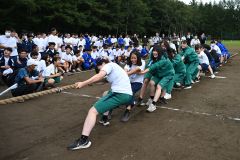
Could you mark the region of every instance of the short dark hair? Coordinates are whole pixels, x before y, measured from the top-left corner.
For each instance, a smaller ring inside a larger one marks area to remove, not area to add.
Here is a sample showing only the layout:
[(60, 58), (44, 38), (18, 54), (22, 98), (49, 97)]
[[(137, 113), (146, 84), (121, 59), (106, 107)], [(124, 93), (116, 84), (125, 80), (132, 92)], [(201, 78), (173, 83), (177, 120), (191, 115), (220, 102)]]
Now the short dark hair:
[(54, 45), (55, 46), (56, 45), (55, 42), (49, 42), (48, 45), (51, 46), (49, 45)]
[(10, 52), (12, 52), (12, 48), (8, 47), (6, 47), (5, 49), (4, 47), (4, 52), (6, 50)]
[(31, 52), (30, 54), (31, 58), (33, 56), (38, 56), (38, 52)]
[(101, 66), (104, 62), (105, 64), (110, 62), (109, 61), (108, 59), (107, 59), (98, 58), (96, 61), (96, 65), (99, 66)]
[(68, 44), (65, 48), (65, 49), (69, 49), (68, 48), (72, 50), (72, 47), (69, 45)]

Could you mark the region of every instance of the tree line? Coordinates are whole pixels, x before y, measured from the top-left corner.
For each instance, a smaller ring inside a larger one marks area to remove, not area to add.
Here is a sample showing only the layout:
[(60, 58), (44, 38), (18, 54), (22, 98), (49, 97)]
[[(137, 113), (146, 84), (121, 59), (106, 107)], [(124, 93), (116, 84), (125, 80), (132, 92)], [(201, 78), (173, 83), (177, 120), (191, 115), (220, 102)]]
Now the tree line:
[(218, 3), (198, 3), (193, 0), (190, 4), (186, 4), (177, 0), (67, 0), (8, 0), (0, 2), (0, 28), (2, 33), (6, 27), (11, 27), (21, 33), (23, 30), (35, 32), (47, 32), (52, 27), (56, 27), (60, 32), (79, 33), (114, 34), (119, 34), (126, 33), (130, 34), (137, 33), (141, 35), (151, 35), (157, 32), (168, 35), (174, 32), (184, 34), (187, 32), (196, 33), (205, 33), (212, 36), (227, 39), (236, 39), (240, 37), (239, 33), (240, 29), (240, 2), (237, 0), (223, 0)]

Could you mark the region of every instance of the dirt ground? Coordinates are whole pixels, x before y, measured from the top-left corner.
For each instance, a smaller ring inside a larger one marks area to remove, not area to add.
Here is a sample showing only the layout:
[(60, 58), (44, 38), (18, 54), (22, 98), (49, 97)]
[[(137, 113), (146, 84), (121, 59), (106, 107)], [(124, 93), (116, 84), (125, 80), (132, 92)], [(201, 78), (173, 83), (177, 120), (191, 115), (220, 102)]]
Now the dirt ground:
[[(133, 112), (131, 118), (126, 124), (119, 121), (120, 117), (125, 109), (122, 107), (113, 111), (113, 118), (109, 127), (103, 127), (97, 123), (90, 137), (92, 145), (89, 149), (76, 151), (67, 151), (66, 146), (81, 135), (81, 131), (85, 117), (90, 107), (96, 100), (95, 96), (100, 96), (103, 92), (109, 88), (108, 84), (95, 84), (79, 90), (74, 89), (65, 91), (72, 94), (63, 93), (48, 95), (21, 103), (0, 106), (0, 160), (75, 160), (79, 159), (92, 160), (170, 160), (240, 160), (240, 122), (226, 117), (240, 118), (240, 99), (238, 96), (240, 92), (240, 54), (229, 61), (229, 63), (222, 67), (217, 75), (227, 77), (224, 79), (220, 78), (214, 79), (203, 77), (200, 83), (194, 85), (191, 90), (174, 91), (172, 95), (173, 97), (166, 106), (161, 106), (166, 108), (159, 108), (153, 113), (145, 113), (146, 107), (137, 107)], [(86, 72), (66, 77), (62, 85), (70, 84), (76, 81), (85, 79), (95, 73), (91, 72)], [(84, 94), (94, 96), (93, 98), (89, 98), (78, 96)]]

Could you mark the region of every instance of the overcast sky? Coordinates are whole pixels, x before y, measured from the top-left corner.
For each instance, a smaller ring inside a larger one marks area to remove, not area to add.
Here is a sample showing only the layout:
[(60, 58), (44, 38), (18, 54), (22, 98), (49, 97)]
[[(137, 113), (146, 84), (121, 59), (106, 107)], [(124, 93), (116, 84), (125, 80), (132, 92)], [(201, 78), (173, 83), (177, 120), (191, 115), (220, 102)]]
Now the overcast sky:
[[(196, 0), (198, 2), (202, 1), (204, 3), (209, 2), (211, 2), (209, 1), (214, 2), (214, 0)], [(182, 1), (186, 3), (187, 4), (188, 4), (193, 0), (180, 0), (178, 1)], [(217, 2), (221, 1), (219, 0), (215, 0)]]

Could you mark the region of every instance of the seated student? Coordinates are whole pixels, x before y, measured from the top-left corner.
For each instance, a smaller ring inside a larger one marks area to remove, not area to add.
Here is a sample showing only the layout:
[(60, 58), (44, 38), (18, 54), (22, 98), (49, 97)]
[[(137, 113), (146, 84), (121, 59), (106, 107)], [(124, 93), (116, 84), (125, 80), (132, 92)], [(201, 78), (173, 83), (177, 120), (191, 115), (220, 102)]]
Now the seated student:
[(124, 48), (127, 50), (125, 50), (124, 55), (125, 59), (123, 60), (126, 61), (128, 57), (129, 57), (131, 52), (132, 52), (132, 46), (131, 45)]
[(114, 62), (115, 62), (115, 58), (114, 53), (112, 49), (112, 45), (108, 45), (108, 55), (109, 61)]
[(84, 53), (83, 54), (82, 58), (84, 59), (83, 65), (82, 65), (84, 70), (88, 70), (96, 67), (96, 62), (91, 56), (91, 54), (92, 50), (90, 49), (86, 49)]
[(24, 39), (22, 42), (22, 49), (26, 50), (26, 51), (28, 54), (32, 52), (32, 49), (34, 45), (37, 45), (33, 43), (35, 42), (33, 40), (34, 36), (33, 33), (28, 33), (27, 35), (27, 39)]
[[(146, 66), (146, 68), (148, 68), (159, 61), (159, 60), (163, 58), (162, 57), (163, 53), (160, 51), (162, 51), (160, 47), (161, 46), (154, 46), (150, 53), (148, 62)], [(148, 72), (144, 75), (144, 79), (142, 87), (140, 93), (139, 98), (137, 102), (137, 105), (141, 105), (142, 106), (146, 104), (144, 103), (143, 102), (143, 98), (145, 94), (147, 87), (153, 75), (149, 72)], [(146, 105), (150, 105), (152, 103), (153, 97), (150, 97), (147, 102)]]
[(173, 65), (175, 71), (174, 80), (167, 86), (166, 93), (164, 97), (166, 99), (171, 99), (171, 93), (174, 86), (177, 88), (181, 87), (183, 84), (184, 79), (186, 74), (186, 67), (182, 60), (181, 56), (178, 53), (177, 55), (175, 50), (171, 48), (168, 53), (168, 56)]
[(193, 48), (191, 48), (187, 45), (187, 41), (183, 40), (181, 45), (182, 49), (182, 52), (181, 50), (180, 54), (182, 57), (182, 59), (186, 66), (186, 74), (184, 82), (185, 88), (183, 89), (188, 89), (192, 88), (192, 82), (195, 80), (198, 73), (198, 69), (199, 61), (197, 53), (195, 52)]
[(117, 44), (115, 49), (113, 49), (113, 54), (115, 58), (115, 62), (119, 64), (119, 63), (121, 60), (121, 51), (119, 45), (118, 46)]
[(13, 69), (12, 71), (11, 64), (10, 66), (12, 60), (11, 60), (10, 56), (12, 52), (12, 48), (7, 47), (7, 48), (4, 49), (3, 57), (0, 58), (0, 75), (5, 84), (7, 83), (7, 76), (11, 74), (12, 72), (13, 74)]
[[(38, 55), (37, 60), (40, 61), (41, 59), (41, 53), (39, 53), (39, 47), (38, 46), (34, 44), (32, 47), (32, 52), (34, 52), (38, 53)], [(28, 54), (28, 58), (30, 59), (31, 58), (31, 54)]]
[(226, 47), (224, 46), (220, 40), (218, 40), (216, 45), (220, 48), (224, 61), (224, 63), (227, 63), (227, 58), (228, 60), (230, 58), (230, 54)]
[(127, 107), (121, 119), (121, 121), (125, 122), (129, 120), (130, 112), (134, 105), (134, 94), (140, 90), (142, 86), (144, 78), (144, 75), (140, 74), (139, 73), (145, 69), (145, 61), (141, 59), (140, 53), (136, 51), (132, 51), (130, 54), (130, 57), (128, 58), (126, 66), (125, 65), (124, 69), (128, 75), (131, 83), (132, 93), (133, 91), (133, 97), (131, 102), (125, 107)]
[(109, 56), (108, 50), (108, 46), (106, 44), (104, 45), (103, 46), (103, 50), (100, 52), (99, 50), (99, 54), (100, 58), (105, 59), (109, 59), (108, 55)]
[(27, 56), (27, 52), (24, 50), (20, 50), (18, 58), (14, 59), (10, 63), (11, 68), (15, 69), (13, 70), (18, 70), (18, 69), (26, 67), (27, 63), (27, 59), (28, 61)]
[[(152, 76), (150, 83), (150, 96), (152, 100), (152, 101), (148, 106), (147, 110), (148, 112), (152, 112), (156, 110), (156, 103), (159, 99), (160, 97), (163, 98), (164, 98), (165, 92), (170, 82), (171, 83), (172, 83), (174, 76), (175, 72), (173, 66), (171, 62), (168, 58), (164, 58), (164, 57), (165, 56), (161, 56), (161, 59), (157, 62), (150, 66), (149, 68), (142, 72), (140, 73), (144, 74), (149, 72)], [(162, 55), (164, 54), (164, 52), (161, 48), (160, 53)]]
[(48, 49), (42, 54), (48, 54), (50, 57), (51, 60), (56, 54), (55, 46), (57, 45), (53, 42), (49, 42), (48, 47)]
[(52, 63), (47, 66), (45, 72), (44, 71), (43, 75), (45, 79), (45, 87), (54, 87), (55, 82), (56, 83), (61, 83), (59, 82), (63, 79), (62, 72), (61, 74), (58, 70), (58, 66), (60, 63), (60, 57), (54, 57)]
[(65, 49), (66, 49), (66, 53), (63, 53), (62, 58), (63, 61), (64, 59), (64, 66), (66, 66), (66, 72), (68, 72), (72, 70), (73, 61), (72, 58), (72, 47), (70, 46), (66, 46)]
[(98, 59), (99, 57), (100, 59), (99, 51), (98, 53), (97, 46), (92, 46), (92, 51), (91, 55), (94, 60)]
[(76, 70), (78, 72), (82, 70), (82, 65), (84, 61), (83, 57), (82, 59), (82, 54), (80, 50), (78, 50), (74, 53), (76, 54), (72, 56), (74, 57), (71, 58), (73, 58), (73, 62)]
[(43, 58), (48, 57), (49, 58), (48, 61), (50, 61), (50, 57), (49, 55), (43, 55), (41, 60), (38, 60), (38, 53), (36, 52), (32, 52), (31, 54), (30, 52), (31, 59), (35, 60), (36, 64), (37, 64), (36, 69), (38, 72), (43, 73), (45, 71), (46, 67), (46, 62), (47, 64), (46, 59)]
[(200, 45), (196, 45), (195, 48), (195, 50), (198, 54), (199, 61), (199, 65), (198, 67), (199, 71), (203, 71), (204, 72), (208, 70), (211, 74), (211, 77), (212, 79), (216, 77), (215, 76), (209, 62), (209, 60), (207, 56), (204, 52), (204, 48)]
[(146, 58), (148, 54), (148, 51), (147, 46), (143, 46), (140, 52), (140, 54), (142, 58)]
[(222, 66), (222, 64), (224, 60), (224, 58), (220, 49), (216, 44), (216, 43), (213, 39), (211, 42), (211, 51), (214, 50), (215, 50), (218, 55), (218, 56), (220, 60), (220, 65), (218, 66)]
[(15, 78), (15, 83), (19, 84), (18, 85), (16, 89), (11, 90), (13, 96), (19, 96), (35, 92), (35, 91), (39, 91), (41, 90), (43, 85), (44, 79), (40, 73), (36, 70), (35, 69), (35, 68), (37, 65), (36, 61), (32, 59), (29, 59), (27, 62), (27, 67), (23, 68), (21, 68)]

